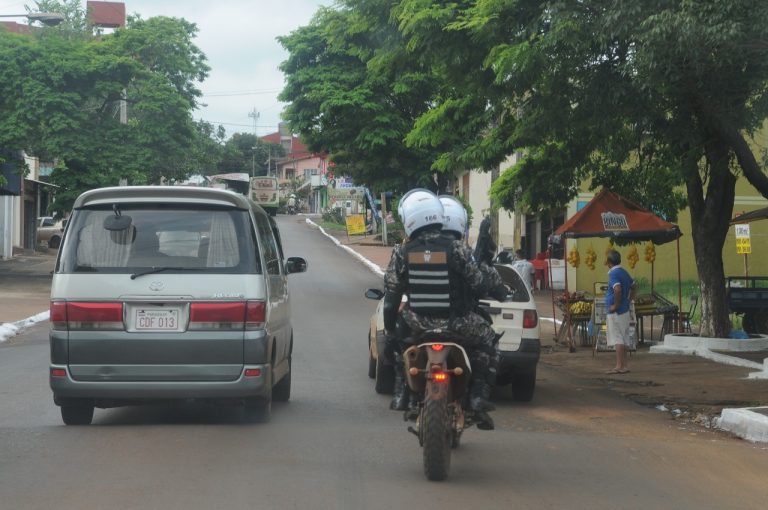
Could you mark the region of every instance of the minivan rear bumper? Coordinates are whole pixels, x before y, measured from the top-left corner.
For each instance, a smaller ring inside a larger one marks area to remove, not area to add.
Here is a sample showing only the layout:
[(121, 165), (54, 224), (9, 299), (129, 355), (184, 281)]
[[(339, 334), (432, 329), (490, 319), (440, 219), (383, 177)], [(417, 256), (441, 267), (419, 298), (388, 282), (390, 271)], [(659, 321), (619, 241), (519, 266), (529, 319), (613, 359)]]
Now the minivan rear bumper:
[[(80, 398), (90, 399), (139, 400), (196, 399), (236, 399), (269, 398), (271, 394), (271, 368), (270, 364), (246, 365), (237, 379), (229, 381), (82, 381), (73, 379), (67, 366), (51, 364), (49, 369), (65, 369), (66, 376), (49, 376), (50, 383), (55, 399)], [(245, 376), (245, 371), (259, 368), (261, 372), (259, 376)]]

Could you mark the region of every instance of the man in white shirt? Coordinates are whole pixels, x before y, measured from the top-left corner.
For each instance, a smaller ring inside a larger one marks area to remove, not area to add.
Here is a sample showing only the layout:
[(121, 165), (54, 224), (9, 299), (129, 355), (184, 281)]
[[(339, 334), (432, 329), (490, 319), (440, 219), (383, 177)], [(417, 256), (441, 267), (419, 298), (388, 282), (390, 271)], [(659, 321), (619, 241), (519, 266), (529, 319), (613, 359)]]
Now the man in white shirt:
[(512, 264), (513, 269), (516, 270), (528, 287), (529, 291), (533, 289), (534, 268), (533, 264), (526, 259), (525, 258), (523, 250), (516, 250), (516, 259)]

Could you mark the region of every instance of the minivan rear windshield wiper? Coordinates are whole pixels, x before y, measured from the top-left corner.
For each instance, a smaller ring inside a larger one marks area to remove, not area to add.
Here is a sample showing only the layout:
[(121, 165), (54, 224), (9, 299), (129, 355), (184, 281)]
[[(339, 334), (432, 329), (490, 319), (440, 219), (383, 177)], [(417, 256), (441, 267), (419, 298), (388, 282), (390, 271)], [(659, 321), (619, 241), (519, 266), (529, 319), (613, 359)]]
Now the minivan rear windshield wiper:
[(160, 267), (155, 267), (142, 271), (132, 274), (130, 278), (135, 279), (139, 277), (144, 275), (156, 273), (169, 270), (180, 271), (202, 271), (206, 269), (201, 267), (188, 267), (166, 266)]

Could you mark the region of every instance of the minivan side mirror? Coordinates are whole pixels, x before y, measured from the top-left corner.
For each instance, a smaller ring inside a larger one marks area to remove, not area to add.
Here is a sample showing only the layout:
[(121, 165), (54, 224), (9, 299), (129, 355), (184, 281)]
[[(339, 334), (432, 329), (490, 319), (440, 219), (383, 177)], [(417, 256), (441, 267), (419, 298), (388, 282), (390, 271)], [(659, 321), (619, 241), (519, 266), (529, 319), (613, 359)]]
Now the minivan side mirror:
[(286, 274), (289, 274), (306, 272), (308, 266), (307, 262), (304, 258), (300, 257), (287, 257), (285, 264)]
[(369, 299), (379, 300), (383, 298), (384, 296), (384, 292), (378, 289), (368, 289), (365, 294), (365, 297)]

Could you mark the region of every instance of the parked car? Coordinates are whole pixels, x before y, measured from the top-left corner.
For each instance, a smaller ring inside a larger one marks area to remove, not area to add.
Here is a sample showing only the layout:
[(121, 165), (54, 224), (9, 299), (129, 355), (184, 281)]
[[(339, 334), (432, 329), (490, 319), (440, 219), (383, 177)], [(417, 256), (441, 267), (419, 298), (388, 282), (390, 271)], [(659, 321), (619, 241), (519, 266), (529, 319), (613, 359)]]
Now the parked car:
[(47, 216), (38, 218), (38, 222), (36, 236), (36, 245), (44, 244), (50, 248), (58, 249), (62, 240), (67, 221), (66, 219), (57, 220), (52, 217)]
[[(495, 265), (498, 271), (511, 292), (507, 300), (501, 303), (492, 299), (481, 299), (480, 306), (491, 316), (494, 331), (504, 334), (499, 341), (500, 365), (497, 377), (497, 385), (512, 385), (514, 398), (519, 401), (531, 401), (535, 391), (537, 367), (540, 355), (540, 328), (536, 306), (532, 294), (516, 271), (509, 265)], [(380, 300), (376, 310), (371, 318), (368, 339), (369, 354), (368, 375), (376, 381), (375, 388), (378, 393), (391, 393), (393, 389), (394, 374), (392, 365), (383, 357), (385, 337), (383, 323), (383, 301)]]
[(51, 350), (50, 385), (65, 424), (90, 424), (95, 407), (104, 408), (145, 403), (190, 400), (242, 404), (263, 421), (269, 418), (272, 400), (285, 401), (290, 398), (293, 343), (287, 275), (305, 271), (308, 263), (301, 257), (284, 258), (278, 228), (264, 210), (244, 196), (225, 190), (179, 187), (125, 187), (97, 189), (82, 194), (75, 202), (68, 230), (56, 262), (51, 291)]

